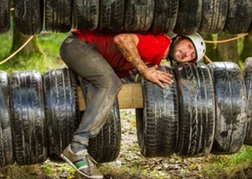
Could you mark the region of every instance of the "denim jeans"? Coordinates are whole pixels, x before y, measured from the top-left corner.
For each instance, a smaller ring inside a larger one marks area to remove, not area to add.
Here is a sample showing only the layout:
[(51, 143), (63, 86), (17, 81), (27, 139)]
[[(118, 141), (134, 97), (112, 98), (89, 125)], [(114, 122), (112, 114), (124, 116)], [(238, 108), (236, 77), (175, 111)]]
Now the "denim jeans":
[(108, 115), (116, 99), (118, 93), (122, 86), (122, 83), (112, 68), (103, 57), (96, 49), (95, 44), (88, 44), (78, 38), (74, 34), (70, 34), (63, 42), (60, 48), (60, 54), (62, 59), (68, 67), (72, 69), (80, 76), (84, 78), (89, 81), (87, 92), (86, 101), (86, 107), (85, 111), (78, 128), (75, 132), (74, 135), (84, 136), (88, 139), (96, 136), (106, 121)]

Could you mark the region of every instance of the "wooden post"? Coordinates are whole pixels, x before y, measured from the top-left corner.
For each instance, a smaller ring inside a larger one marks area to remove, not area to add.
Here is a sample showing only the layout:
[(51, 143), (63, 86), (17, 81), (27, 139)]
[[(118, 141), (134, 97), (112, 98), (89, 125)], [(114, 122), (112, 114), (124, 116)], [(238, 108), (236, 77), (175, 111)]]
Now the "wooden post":
[[(125, 83), (122, 88), (118, 95), (119, 108), (122, 109), (141, 108), (143, 108), (143, 101), (142, 88), (140, 83)], [(78, 93), (79, 105), (79, 109), (80, 111), (84, 111), (85, 109), (85, 102), (82, 90), (81, 91), (81, 87), (78, 87)]]

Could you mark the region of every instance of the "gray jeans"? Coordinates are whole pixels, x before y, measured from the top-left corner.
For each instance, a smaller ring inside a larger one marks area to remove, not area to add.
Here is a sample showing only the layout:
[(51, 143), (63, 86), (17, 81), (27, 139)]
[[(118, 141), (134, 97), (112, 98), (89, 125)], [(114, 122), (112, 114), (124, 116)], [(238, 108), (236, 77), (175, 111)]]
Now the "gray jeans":
[(72, 69), (79, 75), (89, 81), (87, 92), (86, 101), (86, 107), (85, 112), (82, 118), (78, 128), (73, 135), (80, 135), (89, 138), (95, 137), (100, 131), (106, 121), (108, 115), (114, 103), (118, 93), (122, 86), (122, 83), (112, 68), (96, 49), (93, 44), (88, 44), (82, 41), (73, 34), (70, 34), (63, 42), (60, 48), (60, 54), (62, 59), (68, 67)]

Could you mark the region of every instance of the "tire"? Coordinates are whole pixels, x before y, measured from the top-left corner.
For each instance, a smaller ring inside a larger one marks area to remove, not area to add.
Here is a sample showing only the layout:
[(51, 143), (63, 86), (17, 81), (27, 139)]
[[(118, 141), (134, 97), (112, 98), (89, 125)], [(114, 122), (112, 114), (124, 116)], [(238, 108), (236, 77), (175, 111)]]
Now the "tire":
[(246, 132), (247, 123), (246, 108), (246, 89), (243, 75), (237, 64), (230, 62), (213, 62), (208, 65), (212, 75), (216, 98), (216, 122), (214, 143), (212, 149), (211, 153), (216, 154), (231, 154), (236, 153), (240, 149), (243, 144), (245, 138)]
[(82, 30), (94, 30), (98, 27), (99, 17), (99, 0), (73, 0), (73, 13), (74, 25), (77, 29)]
[[(118, 100), (117, 98), (109, 114), (106, 122), (99, 133), (96, 137), (90, 139), (89, 142), (88, 152), (98, 163), (102, 163), (114, 161), (118, 156), (120, 152), (121, 138), (121, 125), (119, 108), (118, 104)], [(84, 96), (85, 98), (87, 94), (88, 81), (79, 76), (78, 75), (78, 80), (83, 90)], [(87, 102), (86, 98), (85, 99)]]
[(10, 0), (2, 0), (0, 4), (0, 33), (4, 33), (8, 31), (10, 28)]
[(224, 28), (227, 16), (228, 10), (228, 0), (205, 0), (203, 1), (202, 18), (201, 24), (198, 31), (198, 32), (202, 34), (216, 34), (222, 31)]
[(25, 0), (14, 0), (14, 12), (15, 16), (14, 18), (16, 27), (20, 30), (19, 31), (25, 35), (31, 35), (38, 34), (41, 32), (43, 24), (43, 0), (31, 0), (33, 1)]
[(225, 32), (231, 34), (237, 34), (247, 32), (249, 28), (251, 22), (252, 14), (252, 5), (250, 1), (251, 0), (229, 0), (229, 6), (227, 18), (226, 23), (224, 29)]
[(192, 1), (184, 0), (180, 0), (179, 2), (178, 15), (177, 19), (176, 24), (173, 31), (177, 34), (184, 35), (192, 34), (198, 31), (201, 22), (202, 12), (202, 1), (204, 0), (196, 0)]
[(47, 31), (57, 32), (62, 33), (70, 31), (72, 26), (72, 0), (45, 0), (45, 26)]
[(248, 30), (248, 32), (251, 36), (252, 34), (252, 19), (250, 25), (250, 26)]
[(124, 20), (124, 10), (125, 6), (124, 1), (120, 0), (101, 0), (100, 9), (100, 13), (99, 30), (101, 31), (116, 32), (120, 32), (123, 26)]
[(149, 30), (152, 24), (154, 15), (154, 8), (155, 4), (154, 0), (129, 0), (125, 1), (125, 15), (124, 30), (128, 32), (145, 32)]
[(105, 123), (100, 132), (95, 138), (91, 138), (89, 141), (89, 145), (88, 150), (89, 154), (99, 163), (102, 163), (114, 161), (118, 156), (120, 151), (121, 139), (121, 128), (120, 115), (118, 103), (118, 100), (116, 100), (107, 119), (106, 123)]
[[(178, 108), (176, 79), (172, 85), (165, 85), (164, 90), (157, 85), (141, 77), (141, 83), (143, 91), (144, 109), (136, 109), (136, 115), (137, 133), (138, 141), (142, 155), (146, 157), (164, 157), (172, 155), (175, 151), (177, 143), (178, 137), (178, 131), (179, 123)], [(159, 70), (167, 72), (173, 74), (173, 71), (168, 67), (160, 66)]]
[(167, 33), (171, 31), (172, 31), (175, 26), (177, 18), (179, 1), (177, 0), (156, 0), (155, 3), (154, 15), (154, 19), (152, 24), (151, 31), (156, 34), (163, 33)]
[(3, 71), (0, 71), (0, 166), (2, 167), (8, 165), (10, 165), (14, 163), (14, 153), (13, 149), (12, 140), (13, 140), (12, 135), (10, 115), (9, 102), (10, 102), (9, 89), (9, 82), (7, 73)]
[(181, 66), (175, 69), (176, 73), (178, 88), (178, 92), (180, 108), (180, 123), (180, 130), (179, 135), (178, 146), (176, 151), (177, 155), (186, 157), (205, 156), (209, 154), (212, 148), (214, 136), (215, 122), (215, 102), (213, 84), (210, 72), (205, 64), (200, 63), (186, 66)]
[(20, 165), (26, 165), (40, 163), (44, 162), (48, 158), (47, 153), (47, 148), (46, 131), (44, 109), (44, 97), (42, 81), (42, 77), (40, 73), (35, 71), (24, 71), (22, 72), (13, 72), (10, 76), (10, 99), (11, 113), (13, 142), (14, 146), (15, 156), (16, 162)]
[(250, 57), (245, 60), (244, 72), (245, 86), (246, 84), (247, 98), (246, 110), (247, 118), (247, 127), (246, 134), (244, 142), (244, 144), (249, 145), (251, 146), (252, 144), (252, 58)]
[(65, 148), (71, 143), (73, 135), (79, 123), (79, 112), (77, 94), (77, 90), (76, 79), (74, 74), (71, 69), (63, 68), (58, 69), (54, 69), (46, 71), (43, 76), (44, 80), (44, 88), (46, 109), (45, 111), (46, 115), (47, 129), (47, 134), (49, 142), (49, 158), (56, 160), (61, 160), (60, 155)]
[[(249, 28), (247, 32), (251, 35), (252, 33), (252, 18), (251, 21)], [(250, 4), (252, 7), (252, 0), (250, 0)]]

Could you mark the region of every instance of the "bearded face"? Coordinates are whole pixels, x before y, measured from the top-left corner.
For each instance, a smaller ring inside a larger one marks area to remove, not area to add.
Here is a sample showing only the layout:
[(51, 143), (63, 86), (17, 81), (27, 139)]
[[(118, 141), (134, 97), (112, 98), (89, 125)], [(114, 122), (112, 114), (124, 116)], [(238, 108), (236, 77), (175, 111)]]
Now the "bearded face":
[(168, 57), (173, 60), (180, 63), (190, 62), (196, 59), (196, 52), (193, 44), (190, 39), (179, 36), (180, 37), (177, 37), (172, 45), (169, 50), (169, 54)]

